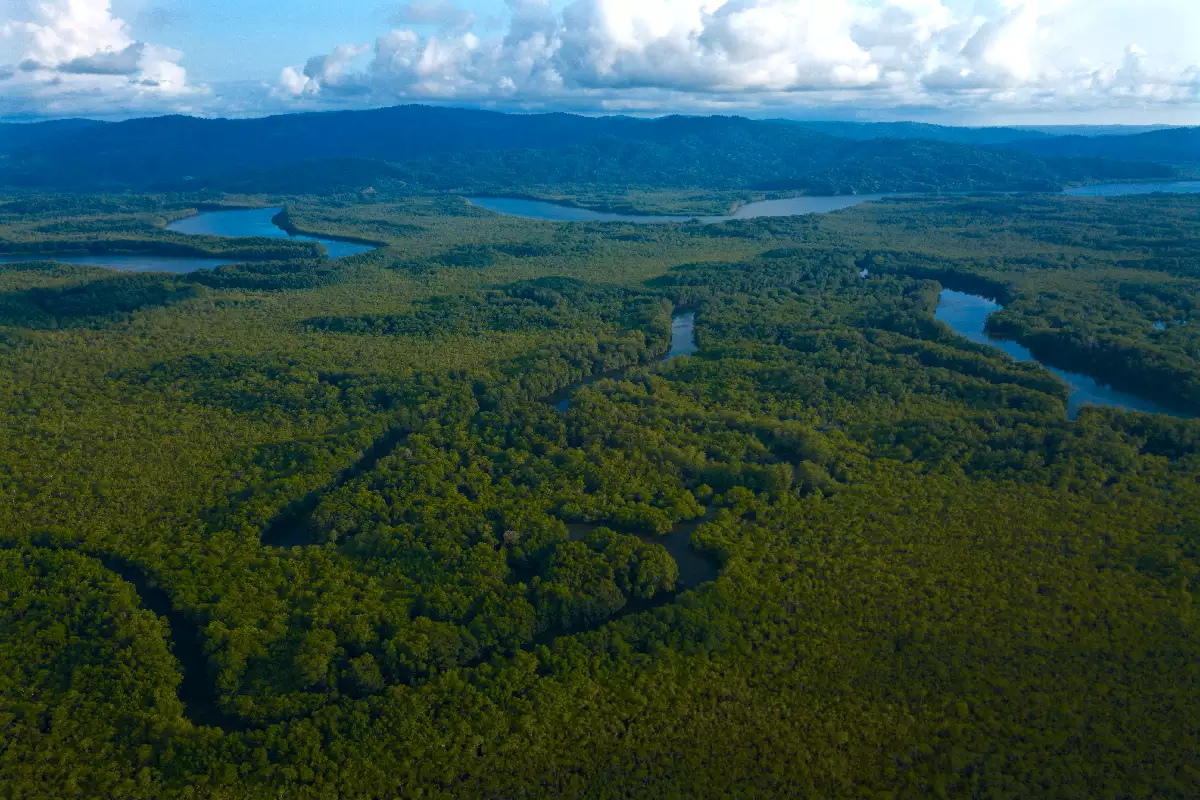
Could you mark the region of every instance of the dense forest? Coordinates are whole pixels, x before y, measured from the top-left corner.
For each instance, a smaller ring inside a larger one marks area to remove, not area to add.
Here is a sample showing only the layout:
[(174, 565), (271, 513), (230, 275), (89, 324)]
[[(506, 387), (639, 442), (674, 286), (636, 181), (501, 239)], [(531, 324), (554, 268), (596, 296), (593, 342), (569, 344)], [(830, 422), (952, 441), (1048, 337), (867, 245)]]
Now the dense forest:
[[(943, 287), (979, 292), (1004, 301), (989, 329), (1027, 344), (1040, 358), (1200, 413), (1198, 197), (1077, 198), (1038, 194), (887, 199), (828, 215), (697, 224), (549, 223), (492, 214), (451, 193), (289, 194), (190, 192), (70, 194), (13, 191), (0, 202), (0, 252), (44, 253), (46, 261), (0, 264), (0, 795), (7, 797), (1196, 797), (1200, 779), (1200, 421), (1093, 407), (1068, 420), (1065, 386), (1047, 370), (961, 338), (933, 317)], [(187, 236), (163, 227), (200, 209), (284, 206), (291, 227), (382, 244), (377, 250), (332, 261), (317, 243)], [(126, 273), (53, 261), (77, 250), (229, 256), (233, 265), (181, 274)], [(693, 312), (698, 352), (666, 361), (674, 314)], [(491, 153), (498, 174), (525, 162)], [(424, 153), (447, 171), (460, 157)]]

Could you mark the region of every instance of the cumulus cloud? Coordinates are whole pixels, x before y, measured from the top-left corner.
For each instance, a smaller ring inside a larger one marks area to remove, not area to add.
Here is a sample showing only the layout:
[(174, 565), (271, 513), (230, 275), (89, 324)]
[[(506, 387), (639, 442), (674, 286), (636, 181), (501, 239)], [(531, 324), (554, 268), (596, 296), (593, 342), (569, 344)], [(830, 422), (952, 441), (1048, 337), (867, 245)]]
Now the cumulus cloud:
[(0, 26), (0, 113), (105, 113), (121, 110), (146, 109), (185, 109), (204, 89), (189, 84), (185, 70), (179, 63), (183, 55), (172, 49), (134, 40), (125, 21), (114, 15), (109, 0), (11, 0), (6, 4), (7, 18)]
[(708, 108), (829, 106), (953, 108), (989, 104), (1022, 109), (1059, 103), (1080, 107), (1200, 101), (1196, 63), (1168, 64), (1137, 48), (1107, 52), (1108, 42), (1080, 41), (1071, 37), (1076, 22), (1095, 13), (1109, 13), (1115, 1), (1105, 0), (1107, 12), (1089, 0), (994, 0), (977, 2), (968, 14), (953, 0), (574, 0), (558, 13), (545, 0), (507, 0), (511, 15), (508, 31), (482, 38), (471, 30), (474, 18), (447, 0), (413, 0), (394, 18), (399, 25), (439, 25), (435, 34), (401, 26), (378, 37), (360, 70), (350, 69), (345, 53), (363, 56), (363, 47), (342, 45), (318, 64), (284, 68), (275, 95), (312, 103), (354, 97), (373, 103), (433, 98), (609, 110), (690, 106)]
[(477, 15), (458, 6), (449, 0), (413, 0), (400, 6), (392, 16), (392, 23), (400, 25), (435, 25), (447, 32), (466, 32), (477, 22)]
[(322, 92), (354, 94), (360, 91), (369, 91), (369, 87), (358, 73), (351, 71), (352, 63), (371, 49), (366, 45), (343, 44), (336, 47), (331, 54), (311, 57), (302, 69), (284, 67), (276, 94), (283, 96), (294, 96), (315, 95)]

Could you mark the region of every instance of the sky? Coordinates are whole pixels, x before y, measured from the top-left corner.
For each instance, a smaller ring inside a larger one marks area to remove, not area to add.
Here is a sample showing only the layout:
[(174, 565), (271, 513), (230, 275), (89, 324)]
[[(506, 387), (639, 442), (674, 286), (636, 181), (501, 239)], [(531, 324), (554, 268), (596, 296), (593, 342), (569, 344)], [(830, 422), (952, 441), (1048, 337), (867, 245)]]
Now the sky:
[(411, 0), (407, 2), (310, 0), (0, 0), (0, 119), (17, 120), (69, 117), (121, 118), (169, 113), (242, 117), (294, 111), (375, 107), (416, 102), (524, 111), (639, 114), (714, 113), (767, 117), (879, 120), (911, 119), (950, 124), (1200, 124), (1200, 0)]

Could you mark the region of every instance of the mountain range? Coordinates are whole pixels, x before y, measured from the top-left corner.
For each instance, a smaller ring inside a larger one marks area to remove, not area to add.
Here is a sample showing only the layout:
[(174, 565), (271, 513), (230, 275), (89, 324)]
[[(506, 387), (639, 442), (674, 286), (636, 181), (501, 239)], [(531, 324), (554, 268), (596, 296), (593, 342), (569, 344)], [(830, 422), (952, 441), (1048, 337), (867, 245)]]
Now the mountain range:
[(912, 123), (806, 123), (726, 117), (587, 117), (568, 114), (509, 114), (487, 111), (410, 105), (374, 110), (295, 114), (240, 120), (168, 116), (113, 123), (79, 120), (0, 125), (0, 187), (57, 191), (186, 190), (313, 192), (381, 186), (400, 191), (519, 191), (533, 187), (623, 187), (781, 190), (839, 194), (883, 191), (1050, 190), (1088, 181), (1171, 178), (1200, 160), (1200, 129), (1172, 129), (1127, 135), (1081, 136), (1015, 128), (960, 128)]

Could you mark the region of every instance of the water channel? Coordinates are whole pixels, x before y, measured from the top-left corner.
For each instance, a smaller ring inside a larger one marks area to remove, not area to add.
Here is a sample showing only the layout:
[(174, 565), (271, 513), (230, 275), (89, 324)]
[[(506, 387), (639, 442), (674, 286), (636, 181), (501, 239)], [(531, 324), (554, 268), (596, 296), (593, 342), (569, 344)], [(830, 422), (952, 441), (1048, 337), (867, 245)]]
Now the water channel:
[[(203, 235), (233, 238), (263, 238), (318, 242), (325, 246), (331, 259), (343, 258), (376, 249), (374, 245), (299, 234), (294, 235), (276, 225), (273, 220), (283, 209), (279, 207), (262, 209), (207, 211), (167, 224), (166, 230), (189, 235)], [(99, 267), (131, 272), (165, 272), (179, 274), (205, 269), (213, 269), (233, 263), (238, 259), (144, 254), (92, 254), (82, 252), (59, 254), (32, 254), (0, 257), (6, 263), (49, 261), (77, 265)]]
[(741, 206), (731, 215), (669, 215), (627, 214), (599, 211), (537, 200), (500, 197), (468, 197), (468, 203), (505, 215), (549, 221), (565, 221), (628, 222), (642, 224), (678, 223), (698, 221), (704, 224), (727, 222), (732, 220), (828, 213), (887, 197), (883, 194), (857, 195), (798, 197), (749, 203)]
[(231, 238), (258, 238), (287, 239), (320, 243), (325, 246), (330, 259), (337, 259), (370, 251), (377, 248), (373, 245), (324, 237), (290, 233), (277, 225), (274, 220), (284, 209), (280, 207), (262, 209), (210, 211), (174, 221), (167, 226), (167, 230), (192, 235), (204, 235)]
[[(469, 197), (468, 202), (498, 213), (538, 220), (620, 222), (648, 224), (697, 221), (708, 224), (744, 219), (828, 213), (890, 196), (886, 194), (798, 197), (763, 201), (745, 204), (729, 215), (648, 215), (605, 212), (528, 199), (496, 197)], [(374, 250), (375, 245), (326, 237), (292, 233), (275, 224), (274, 219), (284, 209), (274, 208), (207, 211), (168, 224), (167, 229), (181, 234), (241, 238), (254, 237), (318, 242), (325, 246), (332, 260)], [(180, 274), (205, 269), (213, 269), (236, 262), (227, 257), (221, 258), (122, 253), (94, 254), (81, 251), (76, 253), (0, 255), (2, 263), (47, 261), (133, 272), (164, 272)], [(1107, 197), (1161, 193), (1200, 193), (1200, 181), (1104, 184), (1070, 189), (1062, 194), (1081, 197)]]
[[(894, 196), (890, 194), (873, 194), (869, 195), (806, 196), (749, 203), (741, 206), (731, 215), (660, 215), (605, 212), (546, 201), (520, 198), (476, 196), (466, 198), (471, 204), (506, 215), (546, 221), (624, 222), (646, 224), (676, 223), (696, 221), (705, 224), (727, 222), (732, 220), (827, 213)], [(1112, 197), (1161, 193), (1183, 194), (1200, 192), (1200, 180), (1166, 182), (1116, 183), (1078, 187), (1063, 191), (1062, 195), (1078, 197)]]
[[(661, 535), (638, 535), (643, 541), (662, 545), (675, 560), (679, 570), (678, 593), (716, 579), (720, 569), (713, 560), (701, 554), (691, 547), (691, 535), (706, 519), (678, 523), (669, 533)], [(676, 358), (698, 352), (695, 331), (695, 311), (681, 308), (672, 317), (672, 332), (670, 348), (659, 363), (666, 363)], [(563, 413), (571, 407), (571, 395), (578, 389), (606, 378), (618, 380), (637, 367), (635, 366), (595, 375), (576, 383), (546, 400)], [(572, 539), (582, 539), (601, 525), (591, 524), (567, 524)]]
[(1088, 375), (1062, 370), (1039, 361), (1028, 349), (1014, 341), (991, 336), (986, 330), (986, 322), (989, 316), (1002, 308), (1000, 304), (986, 297), (945, 289), (940, 297), (935, 317), (971, 341), (996, 347), (1018, 361), (1039, 363), (1069, 386), (1068, 414), (1073, 420), (1083, 406), (1105, 406), (1140, 412), (1164, 414), (1180, 417), (1194, 416), (1170, 408), (1160, 403), (1117, 390), (1099, 383)]

